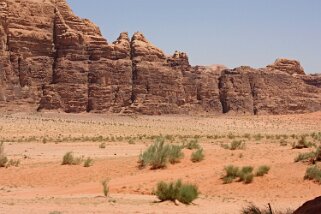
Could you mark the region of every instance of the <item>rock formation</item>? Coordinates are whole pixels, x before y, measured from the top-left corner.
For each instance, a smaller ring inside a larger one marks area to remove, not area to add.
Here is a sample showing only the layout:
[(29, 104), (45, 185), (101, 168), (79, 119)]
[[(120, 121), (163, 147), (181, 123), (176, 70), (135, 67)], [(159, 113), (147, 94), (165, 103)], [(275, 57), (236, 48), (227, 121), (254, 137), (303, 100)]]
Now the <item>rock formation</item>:
[(316, 214), (321, 212), (321, 197), (319, 197), (305, 203), (299, 208), (295, 211), (294, 212), (293, 214)]
[(128, 33), (121, 33), (118, 39), (111, 44), (102, 36), (98, 27), (86, 19), (82, 19), (74, 15), (65, 0), (0, 0), (0, 109), (37, 109), (41, 111), (56, 110), (73, 113), (86, 112), (140, 113), (145, 114), (186, 114), (198, 112), (206, 112), (216, 114), (226, 113), (235, 114), (279, 114), (312, 112), (321, 110), (321, 75), (306, 75), (303, 69), (298, 61), (283, 59), (279, 59), (273, 64), (261, 69), (255, 69), (245, 66), (233, 69), (228, 69), (223, 66), (190, 66), (187, 54), (177, 51), (171, 56), (167, 56), (164, 52), (149, 42), (142, 33), (135, 33), (130, 40)]

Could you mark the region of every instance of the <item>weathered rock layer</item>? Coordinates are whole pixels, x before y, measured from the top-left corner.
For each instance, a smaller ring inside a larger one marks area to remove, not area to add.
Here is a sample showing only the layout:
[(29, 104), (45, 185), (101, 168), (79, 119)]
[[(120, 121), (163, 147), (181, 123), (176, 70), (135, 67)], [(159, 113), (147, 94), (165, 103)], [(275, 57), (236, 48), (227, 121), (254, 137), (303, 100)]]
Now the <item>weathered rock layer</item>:
[(245, 66), (233, 69), (227, 69), (223, 66), (190, 66), (186, 53), (176, 52), (171, 56), (166, 56), (163, 51), (153, 45), (140, 33), (135, 33), (130, 40), (128, 33), (121, 33), (117, 41), (109, 44), (101, 34), (99, 28), (89, 21), (75, 16), (64, 0), (31, 0), (27, 1), (13, 0), (0, 0), (0, 109), (28, 108), (42, 110), (57, 110), (76, 113), (81, 112), (99, 112), (157, 114), (173, 114), (202, 112), (217, 113), (256, 114), (279, 114), (311, 112), (321, 110), (321, 78), (317, 75), (305, 75), (304, 71), (299, 62), (293, 60), (279, 59), (273, 64), (261, 69), (255, 69)]

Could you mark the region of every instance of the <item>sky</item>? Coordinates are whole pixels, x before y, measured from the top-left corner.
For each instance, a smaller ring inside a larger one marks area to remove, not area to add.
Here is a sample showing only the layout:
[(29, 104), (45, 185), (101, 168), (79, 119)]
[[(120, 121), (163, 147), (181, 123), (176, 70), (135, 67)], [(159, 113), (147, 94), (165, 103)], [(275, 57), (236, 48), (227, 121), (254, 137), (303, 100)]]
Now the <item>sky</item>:
[(143, 32), (147, 39), (160, 48), (167, 54), (173, 54), (175, 50), (187, 52), (192, 65), (200, 65), (223, 64), (230, 68), (247, 65), (257, 68), (273, 63), (278, 58), (298, 59), (308, 73), (321, 73), (321, 0), (315, 0), (89, 0), (67, 0), (74, 12), (82, 18), (88, 18), (100, 27), (102, 33), (110, 43), (119, 36), (120, 32), (127, 32), (131, 35), (137, 31)]

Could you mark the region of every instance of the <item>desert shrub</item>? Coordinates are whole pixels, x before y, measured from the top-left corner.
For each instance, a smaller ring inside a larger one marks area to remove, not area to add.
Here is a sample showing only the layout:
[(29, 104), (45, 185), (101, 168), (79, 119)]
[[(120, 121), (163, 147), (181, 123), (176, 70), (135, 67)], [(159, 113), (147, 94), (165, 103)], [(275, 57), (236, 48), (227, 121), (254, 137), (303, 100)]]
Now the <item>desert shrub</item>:
[(84, 162), (84, 167), (89, 167), (93, 165), (93, 159), (89, 157), (87, 157)]
[(265, 137), (260, 134), (256, 134), (255, 136), (254, 134), (254, 139), (257, 141), (259, 141)]
[(317, 148), (317, 149), (315, 153), (315, 161), (321, 161), (321, 147)]
[(287, 146), (288, 144), (288, 142), (284, 139), (283, 138), (280, 142), (280, 146)]
[(252, 204), (251, 204), (245, 208), (243, 208), (242, 212), (241, 210), (241, 214), (293, 214), (293, 210), (288, 209), (285, 211), (280, 211), (272, 210), (271, 206), (269, 205), (264, 208), (263, 209), (256, 206)]
[(226, 136), (230, 139), (235, 139), (237, 137), (232, 133), (230, 133)]
[(191, 161), (194, 162), (199, 162), (203, 160), (204, 158), (204, 153), (202, 148), (201, 148), (197, 150), (192, 153), (191, 157)]
[(184, 143), (184, 148), (186, 148), (190, 150), (199, 149), (200, 147), (199, 142), (198, 144), (198, 139), (196, 138), (191, 139), (188, 143)]
[(128, 144), (132, 144), (131, 145), (135, 144), (135, 142), (133, 138), (132, 138), (128, 140)]
[(177, 200), (185, 204), (189, 204), (198, 197), (199, 192), (197, 186), (190, 184), (183, 184), (180, 179), (179, 181), (167, 183), (163, 182), (163, 181), (157, 184), (157, 188), (155, 192), (155, 194), (161, 201), (165, 201), (170, 200), (168, 201), (173, 201)]
[(238, 177), (239, 172), (239, 168), (232, 165), (229, 165), (224, 168), (226, 174), (222, 179), (224, 183), (224, 184), (231, 183)]
[(82, 160), (82, 157), (75, 157), (72, 152), (67, 152), (63, 157), (62, 165), (77, 165), (81, 164)]
[(243, 149), (245, 148), (245, 144), (244, 142), (239, 140), (240, 141), (235, 140), (233, 141), (232, 141), (230, 146), (230, 150), (234, 150)]
[(243, 141), (239, 140), (234, 140), (229, 144), (221, 144), (221, 147), (225, 149), (234, 150), (238, 150), (245, 149), (245, 143)]
[(317, 132), (315, 132), (311, 134), (311, 136), (314, 140), (319, 141), (321, 141), (321, 132), (315, 133)]
[(197, 186), (190, 184), (183, 184), (180, 189), (179, 192), (177, 199), (179, 201), (182, 203), (187, 204), (189, 204), (198, 197), (199, 194)]
[(169, 162), (173, 164), (179, 162), (180, 159), (183, 158), (182, 148), (180, 146), (174, 145), (165, 144), (165, 143), (164, 139), (157, 139), (155, 143), (150, 146), (147, 150), (140, 155), (139, 160), (140, 167), (144, 167), (148, 165), (150, 165), (152, 169), (157, 169), (166, 167), (167, 163)]
[(296, 162), (305, 161), (311, 161), (313, 163), (317, 161), (321, 161), (321, 147), (320, 147), (316, 149), (316, 151), (309, 152), (305, 153), (301, 153), (296, 157), (294, 161)]
[(246, 134), (245, 135), (244, 133), (243, 138), (245, 138), (249, 140), (251, 139), (251, 135), (248, 133)]
[(6, 166), (7, 168), (10, 167), (18, 167), (20, 164), (20, 160), (16, 160), (10, 159), (7, 164)]
[(238, 173), (239, 181), (242, 181), (247, 184), (252, 182), (254, 177), (253, 172), (253, 167), (249, 166), (246, 166), (242, 168)]
[(107, 197), (108, 197), (109, 191), (108, 181), (107, 180), (103, 180), (105, 181), (102, 181), (103, 191), (104, 196)]
[(62, 214), (62, 212), (58, 211), (53, 211), (48, 214)]
[(5, 154), (4, 151), (4, 144), (2, 141), (0, 144), (0, 167), (5, 167), (8, 161), (8, 159)]
[(311, 167), (309, 167), (306, 171), (306, 173), (304, 179), (311, 180), (313, 180), (321, 184), (321, 169), (319, 167), (315, 166)]
[(299, 142), (294, 143), (292, 146), (293, 149), (301, 149), (308, 148), (316, 145), (312, 143), (307, 141), (306, 137), (304, 136), (303, 136), (297, 141)]
[(106, 147), (106, 143), (102, 143), (100, 144), (99, 145), (100, 150), (101, 149), (105, 149)]
[(183, 152), (182, 151), (182, 147), (177, 145), (170, 145), (169, 148), (170, 146), (168, 153), (168, 158), (170, 163), (173, 164), (180, 162), (180, 161), (184, 156)]
[(312, 160), (314, 159), (316, 154), (314, 153), (316, 152), (309, 152), (305, 153), (301, 153), (296, 157), (294, 161), (297, 162), (305, 161), (308, 160)]
[(258, 176), (264, 176), (266, 173), (267, 175), (270, 170), (270, 167), (265, 165), (261, 166), (256, 170), (256, 171), (255, 175)]
[(237, 178), (239, 178), (238, 181), (243, 183), (248, 184), (252, 182), (254, 178), (254, 175), (259, 176), (263, 176), (268, 173), (268, 171), (271, 169), (267, 166), (262, 166), (257, 169), (255, 175), (253, 172), (254, 168), (251, 166), (245, 166), (240, 169), (241, 168), (231, 165), (228, 166), (224, 168), (225, 172), (225, 176), (223, 177), (222, 178), (224, 184), (231, 183)]
[(262, 211), (259, 207), (258, 207), (252, 204), (247, 207), (242, 209), (244, 210), (241, 211), (241, 214), (267, 214), (271, 212)]

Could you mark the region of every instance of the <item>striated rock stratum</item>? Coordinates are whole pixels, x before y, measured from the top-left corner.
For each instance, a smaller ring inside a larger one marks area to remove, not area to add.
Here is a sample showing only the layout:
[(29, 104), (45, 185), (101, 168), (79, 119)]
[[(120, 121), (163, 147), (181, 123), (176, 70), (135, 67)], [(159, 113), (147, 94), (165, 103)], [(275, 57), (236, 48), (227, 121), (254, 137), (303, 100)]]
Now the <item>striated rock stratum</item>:
[(312, 112), (321, 110), (321, 75), (306, 75), (299, 62), (294, 60), (280, 59), (265, 68), (255, 69), (245, 66), (233, 69), (228, 69), (221, 65), (207, 66), (190, 66), (187, 54), (177, 51), (171, 56), (165, 55), (163, 51), (152, 44), (140, 33), (135, 33), (130, 39), (127, 33), (121, 33), (117, 41), (110, 43), (102, 36), (99, 28), (87, 19), (82, 19), (74, 15), (65, 0), (0, 0), (0, 109), (5, 110), (25, 109), (44, 110), (57, 110), (70, 113), (89, 112), (137, 113), (146, 114), (185, 114), (198, 112), (244, 114), (280, 114)]

